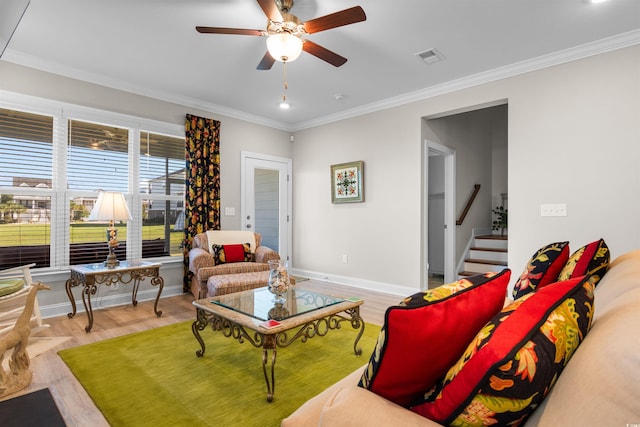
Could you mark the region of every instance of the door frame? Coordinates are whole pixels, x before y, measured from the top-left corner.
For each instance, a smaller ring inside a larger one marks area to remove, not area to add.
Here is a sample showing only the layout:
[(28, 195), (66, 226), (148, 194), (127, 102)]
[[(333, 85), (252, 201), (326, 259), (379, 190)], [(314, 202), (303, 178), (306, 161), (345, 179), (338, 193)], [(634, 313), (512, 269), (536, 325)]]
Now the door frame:
[[(292, 168), (292, 159), (245, 151), (241, 151), (241, 190), (240, 194), (241, 214), (241, 229), (246, 230), (246, 195), (246, 175), (247, 171), (246, 162), (248, 159), (257, 160), (264, 162), (273, 164), (273, 169), (280, 169), (282, 165), (286, 167), (286, 193), (284, 196), (286, 199), (286, 212), (280, 214), (285, 216), (284, 221), (286, 224), (286, 251), (282, 252), (282, 243), (279, 251), (281, 257), (288, 260), (292, 264)], [(282, 231), (281, 229), (279, 239), (282, 240)], [(281, 216), (279, 223), (283, 224), (283, 219)], [(280, 198), (284, 195), (280, 194)]]
[(422, 236), (423, 255), (421, 261), (421, 288), (425, 291), (428, 287), (428, 205), (429, 201), (428, 196), (428, 178), (429, 152), (434, 152), (444, 156), (445, 191), (444, 200), (444, 223), (445, 227), (444, 248), (444, 280), (446, 284), (456, 280), (457, 275), (455, 271), (456, 265), (455, 259), (456, 247), (456, 223), (455, 214), (456, 192), (456, 150), (436, 142), (425, 139), (423, 143), (423, 171), (422, 193), (423, 197)]

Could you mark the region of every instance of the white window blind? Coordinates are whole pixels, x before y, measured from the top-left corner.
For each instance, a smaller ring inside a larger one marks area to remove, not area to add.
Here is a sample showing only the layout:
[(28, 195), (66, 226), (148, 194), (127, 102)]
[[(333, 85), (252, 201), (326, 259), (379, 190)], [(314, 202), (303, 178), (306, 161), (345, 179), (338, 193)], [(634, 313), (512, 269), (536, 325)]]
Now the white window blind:
[(95, 191), (99, 189), (107, 191), (115, 191), (126, 193), (128, 189), (128, 130), (114, 127), (74, 120), (69, 120), (68, 128), (69, 133), (67, 177), (69, 190), (86, 190)]
[(0, 108), (0, 268), (7, 268), (36, 262), (36, 267), (50, 267), (52, 183), (53, 133), (53, 117)]
[(161, 248), (165, 255), (180, 255), (184, 226), (184, 213), (183, 206), (185, 183), (185, 139), (148, 132), (140, 132), (140, 165), (139, 169), (142, 219), (142, 257), (156, 255)]

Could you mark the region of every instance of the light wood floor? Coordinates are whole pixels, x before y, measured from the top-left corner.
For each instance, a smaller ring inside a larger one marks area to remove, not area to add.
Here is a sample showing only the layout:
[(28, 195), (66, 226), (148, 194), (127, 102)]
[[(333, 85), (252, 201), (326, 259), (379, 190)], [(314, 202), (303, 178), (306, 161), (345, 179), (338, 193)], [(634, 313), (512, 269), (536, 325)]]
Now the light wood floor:
[[(153, 301), (140, 302), (137, 307), (127, 305), (94, 311), (94, 325), (91, 333), (85, 333), (84, 328), (87, 323), (86, 313), (78, 313), (72, 320), (64, 316), (46, 319), (46, 323), (51, 326), (37, 335), (41, 336), (68, 336), (72, 338), (63, 344), (33, 359), (31, 364), (33, 379), (30, 385), (22, 391), (0, 399), (4, 400), (44, 388), (49, 388), (68, 426), (84, 427), (88, 426), (97, 427), (109, 425), (86, 392), (57, 354), (60, 350), (132, 333), (195, 318), (195, 310), (191, 304), (193, 297), (189, 294), (160, 299), (159, 308), (163, 313), (159, 319), (153, 312)], [(345, 286), (312, 280), (299, 282), (296, 286), (340, 297), (359, 296), (366, 302), (361, 306), (361, 315), (366, 322), (378, 325), (382, 325), (386, 308), (399, 302), (401, 298), (396, 295), (378, 293)], [(105, 366), (105, 380), (108, 380), (109, 367)], [(146, 398), (143, 396), (132, 396), (132, 398)]]

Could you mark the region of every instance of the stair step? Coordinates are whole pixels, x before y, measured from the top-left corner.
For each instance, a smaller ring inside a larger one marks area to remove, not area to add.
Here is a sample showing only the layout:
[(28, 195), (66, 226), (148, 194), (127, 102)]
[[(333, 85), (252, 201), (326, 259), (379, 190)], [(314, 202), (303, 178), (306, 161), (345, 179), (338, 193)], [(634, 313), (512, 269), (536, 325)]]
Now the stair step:
[(487, 260), (483, 259), (478, 259), (470, 258), (465, 260), (465, 262), (472, 263), (484, 264), (495, 265), (504, 265), (504, 262), (500, 261)]
[(475, 250), (493, 252), (502, 252), (506, 253), (509, 251), (505, 248), (499, 248), (485, 247), (481, 247), (477, 246), (475, 247), (471, 247), (470, 250)]
[[(458, 279), (465, 278), (472, 276), (486, 274), (486, 272), (468, 271), (466, 270), (458, 273)], [(496, 271), (491, 271), (497, 273), (503, 270), (498, 270)]]
[(498, 261), (476, 260), (465, 260), (463, 268), (466, 271), (472, 271), (480, 273), (501, 271), (502, 269), (506, 268), (506, 263)]
[(485, 274), (483, 273), (468, 271), (463, 271), (458, 273), (458, 276), (461, 277), (461, 276), (468, 277), (480, 274)]
[(480, 235), (473, 237), (470, 247), (466, 256), (469, 257), (464, 260), (463, 270), (457, 274), (459, 279), (471, 276), (491, 272), (499, 272), (506, 268), (508, 264), (508, 236), (504, 236), (489, 234), (485, 235)]
[(506, 237), (502, 236), (482, 235), (484, 236), (475, 236), (473, 245), (478, 247), (496, 249), (502, 249), (506, 250), (508, 247), (508, 240)]
[(508, 255), (507, 250), (503, 249), (495, 249), (475, 248), (470, 248), (468, 255), (470, 259), (478, 260), (487, 261), (499, 262), (503, 264), (508, 264)]

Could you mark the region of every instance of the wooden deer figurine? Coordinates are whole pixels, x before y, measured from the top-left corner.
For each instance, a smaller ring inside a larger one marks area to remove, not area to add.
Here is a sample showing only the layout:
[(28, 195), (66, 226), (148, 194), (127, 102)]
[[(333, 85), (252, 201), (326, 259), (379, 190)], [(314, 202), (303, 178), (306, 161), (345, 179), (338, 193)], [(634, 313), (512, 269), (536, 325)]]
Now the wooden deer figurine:
[[(0, 397), (11, 394), (25, 387), (30, 383), (32, 376), (32, 372), (29, 368), (30, 364), (30, 358), (27, 352), (27, 346), (31, 330), (31, 317), (33, 310), (37, 292), (43, 289), (49, 290), (51, 288), (39, 282), (32, 285), (27, 297), (23, 311), (12, 329), (4, 335), (0, 336)], [(9, 372), (6, 371), (2, 365), (4, 357), (4, 353), (13, 348), (13, 351), (9, 360)]]

